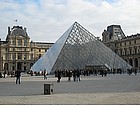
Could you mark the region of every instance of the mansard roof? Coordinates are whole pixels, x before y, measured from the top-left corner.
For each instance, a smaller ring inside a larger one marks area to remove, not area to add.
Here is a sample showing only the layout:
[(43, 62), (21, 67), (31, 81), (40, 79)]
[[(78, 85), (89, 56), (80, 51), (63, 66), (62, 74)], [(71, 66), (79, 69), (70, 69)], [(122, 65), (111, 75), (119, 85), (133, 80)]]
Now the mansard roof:
[(28, 37), (28, 35), (26, 31), (26, 28), (23, 29), (22, 26), (13, 26), (13, 28), (11, 30), (10, 35), (13, 36), (21, 36)]

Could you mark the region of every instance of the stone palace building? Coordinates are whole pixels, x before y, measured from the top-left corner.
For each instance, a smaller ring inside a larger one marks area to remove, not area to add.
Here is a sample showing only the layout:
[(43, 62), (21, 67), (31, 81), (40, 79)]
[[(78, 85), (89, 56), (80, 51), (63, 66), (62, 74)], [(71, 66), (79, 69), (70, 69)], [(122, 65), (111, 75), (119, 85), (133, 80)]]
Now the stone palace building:
[(131, 36), (126, 36), (121, 28), (121, 26), (119, 25), (112, 25), (107, 27), (107, 30), (104, 30), (103, 34), (102, 32), (102, 42), (116, 53), (132, 66), (135, 69), (140, 70), (140, 34), (130, 35)]
[(0, 39), (0, 72), (4, 72), (4, 70), (7, 74), (19, 69), (23, 72), (29, 72), (32, 65), (53, 45), (53, 43), (49, 43), (37, 42), (30, 41), (30, 37), (28, 35), (26, 28), (24, 28), (21, 26), (13, 26), (12, 28), (8, 27), (8, 33), (6, 39), (6, 41), (1, 41)]

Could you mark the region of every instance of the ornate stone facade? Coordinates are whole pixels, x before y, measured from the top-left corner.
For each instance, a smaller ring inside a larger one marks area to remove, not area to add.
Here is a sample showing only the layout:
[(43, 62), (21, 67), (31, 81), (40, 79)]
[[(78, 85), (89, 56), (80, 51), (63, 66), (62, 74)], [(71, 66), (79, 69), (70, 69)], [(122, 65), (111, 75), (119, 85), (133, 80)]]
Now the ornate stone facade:
[(138, 68), (140, 71), (140, 34), (136, 34), (136, 35), (127, 36), (127, 37), (117, 42), (116, 47), (117, 45), (117, 49), (116, 51), (118, 55), (119, 55), (125, 60), (132, 66), (134, 67), (132, 68)]
[[(129, 36), (124, 36), (120, 38), (116, 39), (112, 39), (112, 37), (109, 38), (109, 33), (110, 35), (109, 31), (104, 30), (103, 34), (102, 32), (102, 36), (103, 38), (102, 39), (103, 43), (115, 52), (120, 56), (134, 68), (138, 69), (139, 71), (140, 69), (140, 34), (137, 34)], [(112, 35), (113, 37), (113, 34)]]
[(32, 65), (53, 45), (53, 43), (48, 43), (36, 42), (30, 41), (30, 38), (27, 33), (26, 28), (24, 28), (24, 30), (22, 26), (13, 26), (13, 28), (8, 27), (8, 34), (6, 38), (6, 41), (0, 41), (0, 71), (6, 71), (6, 73), (10, 73), (16, 70), (17, 69), (19, 69), (24, 72), (29, 72)]

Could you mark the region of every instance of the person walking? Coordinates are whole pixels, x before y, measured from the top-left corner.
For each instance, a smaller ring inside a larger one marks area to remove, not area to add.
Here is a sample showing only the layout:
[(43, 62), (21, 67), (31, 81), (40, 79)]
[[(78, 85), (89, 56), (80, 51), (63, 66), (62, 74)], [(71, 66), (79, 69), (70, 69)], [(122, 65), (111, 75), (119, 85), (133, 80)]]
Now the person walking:
[(20, 80), (21, 75), (21, 71), (19, 70), (18, 69), (15, 73), (16, 81), (16, 85), (17, 83), (21, 84), (21, 78)]
[(77, 69), (76, 73), (77, 81), (80, 81), (80, 75), (81, 73), (79, 69)]
[(137, 74), (137, 68), (135, 68), (134, 71), (135, 77)]
[(3, 74), (4, 75), (3, 78), (5, 78), (6, 72), (5, 70)]
[(76, 70), (74, 68), (73, 73), (73, 80), (75, 83), (76, 79)]
[(58, 78), (57, 82), (60, 82), (61, 76), (61, 71), (58, 70), (57, 72), (57, 76)]
[(47, 71), (45, 69), (43, 75), (44, 73), (44, 80), (47, 79)]
[(0, 78), (2, 78), (2, 73), (0, 71)]
[(72, 81), (71, 80), (72, 73), (69, 69), (68, 74), (68, 81)]

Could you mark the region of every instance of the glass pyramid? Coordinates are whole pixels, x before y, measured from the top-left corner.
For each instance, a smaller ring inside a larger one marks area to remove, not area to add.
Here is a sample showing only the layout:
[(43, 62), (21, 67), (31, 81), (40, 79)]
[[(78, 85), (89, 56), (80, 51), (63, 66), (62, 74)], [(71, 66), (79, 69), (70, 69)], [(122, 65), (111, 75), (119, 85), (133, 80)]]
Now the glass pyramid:
[(125, 71), (131, 68), (131, 66), (125, 61), (100, 41), (92, 34), (78, 23), (76, 22), (60, 37), (48, 51), (33, 65), (31, 69), (33, 71), (42, 71), (46, 70), (48, 73), (52, 73), (57, 70), (66, 70), (81, 69), (85, 69), (86, 66), (105, 66), (110, 69), (122, 69)]

